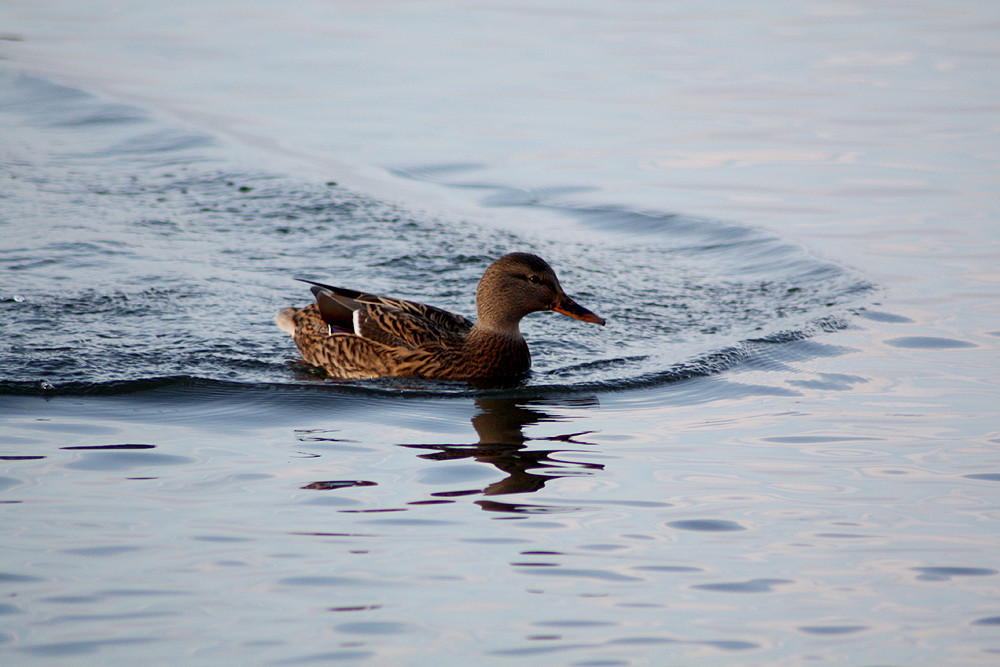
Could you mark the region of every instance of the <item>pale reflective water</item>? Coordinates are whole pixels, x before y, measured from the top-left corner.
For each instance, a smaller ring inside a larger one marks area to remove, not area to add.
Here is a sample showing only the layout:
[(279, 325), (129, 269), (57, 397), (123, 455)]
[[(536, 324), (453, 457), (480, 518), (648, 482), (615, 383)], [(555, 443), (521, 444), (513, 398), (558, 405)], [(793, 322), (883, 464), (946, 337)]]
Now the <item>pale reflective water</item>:
[[(283, 4), (5, 3), (0, 10), (0, 421), (0, 655), (13, 664), (240, 663), (664, 665), (668, 664), (993, 664), (1000, 653), (998, 346), (998, 18), (996, 3), (906, 4), (462, 3), (324, 3), (303, 1)], [(306, 276), (409, 296), (471, 314), (471, 286), (490, 258), (519, 248), (549, 257), (569, 291), (610, 321), (604, 330), (541, 314), (525, 322), (536, 370), (518, 386), (490, 389), (422, 382), (329, 383), (297, 366), (292, 344), (270, 321), (277, 309), (309, 296), (291, 277)]]

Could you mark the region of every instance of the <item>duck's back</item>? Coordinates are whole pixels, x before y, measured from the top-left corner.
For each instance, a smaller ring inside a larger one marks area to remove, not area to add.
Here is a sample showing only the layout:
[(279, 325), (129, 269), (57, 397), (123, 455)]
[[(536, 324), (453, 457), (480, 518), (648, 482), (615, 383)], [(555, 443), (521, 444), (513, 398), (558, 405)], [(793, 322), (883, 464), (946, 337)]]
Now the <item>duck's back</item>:
[[(318, 302), (290, 314), (294, 327), (294, 340), (305, 362), (322, 368), (333, 377), (344, 379), (362, 379), (389, 376), (420, 376), (432, 379), (457, 380), (491, 377), (514, 377), (530, 369), (530, 355), (527, 344), (522, 337), (482, 334), (469, 325), (460, 335), (441, 327), (435, 332), (424, 328), (419, 336), (411, 329), (394, 333), (391, 328), (377, 328), (373, 338), (335, 329), (323, 319)], [(408, 317), (419, 317), (401, 310), (403, 317), (394, 320), (397, 324)], [(390, 306), (366, 306), (366, 311)]]

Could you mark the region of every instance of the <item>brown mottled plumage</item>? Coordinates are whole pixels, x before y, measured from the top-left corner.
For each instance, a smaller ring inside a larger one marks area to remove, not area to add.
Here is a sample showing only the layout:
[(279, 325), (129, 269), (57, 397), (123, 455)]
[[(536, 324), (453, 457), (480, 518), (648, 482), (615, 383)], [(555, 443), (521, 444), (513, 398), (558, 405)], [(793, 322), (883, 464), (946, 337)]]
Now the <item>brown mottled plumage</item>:
[(424, 304), (312, 283), (316, 302), (300, 309), (284, 308), (275, 319), (280, 327), (292, 335), (306, 363), (321, 367), (335, 378), (354, 379), (388, 376), (416, 376), (444, 380), (467, 380), (516, 376), (528, 370), (531, 361), (528, 346), (519, 330), (519, 321), (530, 312), (553, 310), (590, 323), (605, 324), (603, 319), (575, 303), (563, 291), (551, 267), (542, 259), (529, 253), (513, 253), (496, 260), (485, 272), (476, 291), (477, 322)]

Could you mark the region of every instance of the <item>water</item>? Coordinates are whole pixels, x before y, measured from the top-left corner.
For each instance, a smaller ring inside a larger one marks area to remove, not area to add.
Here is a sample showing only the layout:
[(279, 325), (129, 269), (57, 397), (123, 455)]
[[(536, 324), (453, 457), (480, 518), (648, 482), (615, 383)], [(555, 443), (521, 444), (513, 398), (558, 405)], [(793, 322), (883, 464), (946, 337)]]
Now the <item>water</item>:
[[(990, 664), (997, 660), (998, 580), (997, 265), (997, 11), (991, 3), (959, 2), (946, 11), (914, 4), (561, 4), (330, 4), (302, 1), (277, 9), (262, 3), (160, 6), (7, 3), (0, 11), (0, 202), (3, 340), (0, 350), (0, 493), (5, 530), (0, 562), (0, 651), (14, 663), (220, 662), (390, 664)], [(472, 315), (472, 286), (492, 257), (527, 248), (549, 259), (570, 294), (609, 320), (603, 329), (540, 313), (524, 321), (535, 369), (523, 384), (490, 389), (421, 381), (330, 382), (296, 363), (294, 345), (271, 322), (278, 308), (307, 301), (299, 276), (415, 298)]]

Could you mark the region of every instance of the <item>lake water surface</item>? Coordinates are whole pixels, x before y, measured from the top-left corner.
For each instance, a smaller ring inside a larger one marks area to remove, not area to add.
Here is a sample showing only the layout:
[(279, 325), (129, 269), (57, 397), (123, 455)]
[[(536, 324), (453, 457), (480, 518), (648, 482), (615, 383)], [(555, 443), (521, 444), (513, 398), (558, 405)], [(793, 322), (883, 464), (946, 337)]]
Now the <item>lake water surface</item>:
[[(375, 2), (35, 3), (13, 0), (0, 7), (0, 653), (9, 664), (695, 665), (986, 665), (1000, 662), (1000, 10), (994, 2), (919, 3)], [(535, 368), (515, 386), (481, 387), (416, 380), (333, 382), (298, 363), (293, 342), (273, 325), (274, 313), (311, 296), (296, 276), (404, 296), (473, 315), (473, 285), (492, 258), (517, 249), (538, 252), (554, 266), (567, 292), (609, 321), (604, 329), (543, 313), (524, 320)]]

